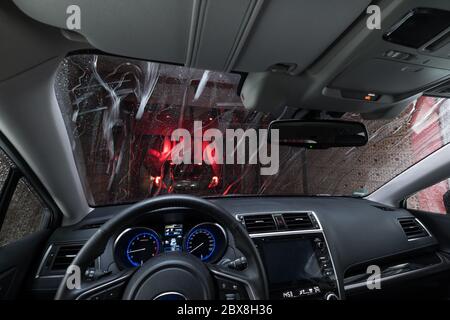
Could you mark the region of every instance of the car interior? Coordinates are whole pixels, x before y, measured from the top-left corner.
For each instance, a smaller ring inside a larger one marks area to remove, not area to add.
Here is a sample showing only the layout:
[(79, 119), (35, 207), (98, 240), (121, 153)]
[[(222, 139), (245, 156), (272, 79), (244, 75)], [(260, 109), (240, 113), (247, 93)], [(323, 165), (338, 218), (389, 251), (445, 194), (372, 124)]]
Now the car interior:
[(143, 1), (95, 0), (5, 0), (0, 2), (0, 243), (0, 300), (304, 300), (335, 300), (450, 299), (450, 41), (450, 2), (446, 0), (151, 0)]

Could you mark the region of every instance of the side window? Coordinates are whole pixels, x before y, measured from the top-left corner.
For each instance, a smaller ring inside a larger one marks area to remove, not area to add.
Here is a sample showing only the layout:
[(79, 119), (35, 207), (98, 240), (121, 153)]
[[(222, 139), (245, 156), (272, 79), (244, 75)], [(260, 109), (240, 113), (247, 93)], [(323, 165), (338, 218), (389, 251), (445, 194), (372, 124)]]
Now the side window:
[(407, 199), (407, 208), (417, 210), (430, 212), (443, 214), (450, 213), (450, 201), (449, 180), (444, 180), (444, 181), (423, 190), (419, 192)]
[(12, 166), (12, 163), (3, 151), (0, 148), (0, 191), (1, 191), (6, 181), (9, 171)]
[(20, 239), (37, 231), (44, 227), (44, 223), (47, 210), (38, 196), (34, 191), (26, 179), (21, 174), (4, 152), (0, 149), (0, 236), (0, 247)]

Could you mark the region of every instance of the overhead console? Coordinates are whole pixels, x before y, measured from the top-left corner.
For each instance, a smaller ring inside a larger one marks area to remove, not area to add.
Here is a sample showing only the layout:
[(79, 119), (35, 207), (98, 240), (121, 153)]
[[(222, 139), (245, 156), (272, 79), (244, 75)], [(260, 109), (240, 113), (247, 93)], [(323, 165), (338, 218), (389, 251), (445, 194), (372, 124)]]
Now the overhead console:
[[(384, 34), (383, 39), (389, 42), (416, 49), (421, 51), (425, 54), (428, 54), (443, 58), (450, 58), (450, 11), (428, 8), (416, 8), (412, 10), (388, 31)], [(409, 58), (409, 56), (404, 56), (403, 59)]]
[(391, 50), (386, 52), (384, 57), (376, 58), (362, 62), (350, 68), (337, 77), (331, 84), (330, 87), (339, 89), (343, 98), (358, 99), (366, 101), (377, 101), (380, 99), (386, 99), (390, 96), (401, 95), (410, 92), (415, 92), (450, 75), (450, 69), (445, 69), (435, 68), (412, 64), (408, 61), (396, 61), (398, 58), (392, 58)]
[(378, 52), (378, 56), (369, 58), (363, 58), (352, 64), (336, 77), (328, 87), (339, 90), (342, 98), (357, 99), (370, 102), (382, 100), (393, 100), (410, 93), (416, 93), (450, 76), (450, 26), (450, 11), (427, 8), (414, 8), (398, 21), (391, 26), (383, 35), (384, 42), (380, 48), (384, 49)]
[(242, 96), (246, 107), (266, 111), (283, 110), (283, 106), (313, 110), (320, 110), (336, 112), (353, 112), (360, 113), (367, 119), (391, 118), (395, 117), (427, 90), (439, 85), (450, 78), (450, 2), (435, 0), (401, 0), (397, 1), (383, 0), (377, 2), (381, 9), (381, 29), (369, 29), (367, 25), (368, 14), (364, 11), (358, 20), (314, 63), (306, 71), (296, 74), (289, 71), (275, 70), (265, 73), (249, 74), (242, 90)]

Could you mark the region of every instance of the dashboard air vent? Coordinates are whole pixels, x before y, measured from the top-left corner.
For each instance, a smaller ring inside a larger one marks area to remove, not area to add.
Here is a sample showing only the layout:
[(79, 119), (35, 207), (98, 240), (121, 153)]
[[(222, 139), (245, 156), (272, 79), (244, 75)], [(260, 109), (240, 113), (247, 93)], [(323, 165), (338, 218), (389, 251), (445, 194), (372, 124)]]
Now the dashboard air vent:
[(302, 212), (298, 213), (286, 213), (282, 215), (288, 230), (302, 230), (315, 229), (314, 223), (313, 222), (310, 216), (307, 212)]
[(245, 215), (243, 218), (245, 225), (246, 228), (249, 233), (254, 233), (267, 232), (276, 231), (277, 229), (272, 215), (270, 214), (264, 214), (260, 215)]
[(408, 239), (409, 240), (413, 240), (426, 237), (429, 237), (430, 235), (424, 227), (419, 223), (417, 219), (413, 218), (400, 218), (399, 222), (406, 235)]
[(73, 260), (81, 249), (83, 245), (81, 244), (74, 244), (72, 245), (63, 245), (59, 247), (52, 264), (50, 269), (53, 271), (62, 270), (66, 270), (70, 265)]

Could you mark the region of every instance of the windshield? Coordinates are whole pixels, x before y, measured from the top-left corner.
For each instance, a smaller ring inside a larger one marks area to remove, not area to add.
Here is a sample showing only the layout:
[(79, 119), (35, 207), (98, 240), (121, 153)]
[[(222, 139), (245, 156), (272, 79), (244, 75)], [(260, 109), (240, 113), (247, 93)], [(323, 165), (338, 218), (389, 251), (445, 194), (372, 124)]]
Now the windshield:
[[(262, 163), (252, 161), (252, 154), (246, 154), (247, 161), (231, 163), (212, 160), (189, 163), (175, 163), (172, 152), (178, 143), (170, 138), (175, 130), (182, 128), (194, 134), (196, 122), (201, 124), (200, 132), (213, 128), (225, 134), (228, 129), (266, 129), (273, 119), (270, 115), (248, 110), (244, 107), (238, 93), (242, 79), (240, 74), (214, 72), (169, 65), (99, 55), (74, 55), (64, 59), (58, 71), (55, 86), (56, 95), (66, 124), (78, 170), (90, 205), (95, 206), (132, 202), (165, 193), (185, 193), (199, 195), (222, 195), (239, 194), (363, 196), (372, 192), (403, 171), (449, 142), (450, 104), (448, 100), (429, 97), (423, 97), (390, 120), (364, 120), (357, 114), (345, 114), (342, 119), (361, 121), (366, 125), (369, 133), (369, 144), (356, 148), (336, 148), (324, 150), (309, 150), (291, 147), (280, 147), (277, 170), (271, 174), (261, 174)], [(200, 151), (206, 158), (215, 156), (206, 143), (202, 141)]]

